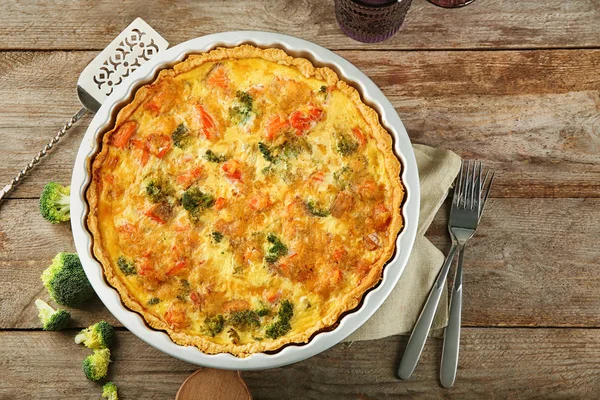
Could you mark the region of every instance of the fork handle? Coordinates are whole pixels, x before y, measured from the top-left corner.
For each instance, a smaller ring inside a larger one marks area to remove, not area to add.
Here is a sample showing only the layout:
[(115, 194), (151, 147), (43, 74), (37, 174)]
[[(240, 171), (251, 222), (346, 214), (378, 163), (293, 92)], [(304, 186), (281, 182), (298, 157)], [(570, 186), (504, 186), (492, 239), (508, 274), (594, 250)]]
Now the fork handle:
[(459, 350), (461, 327), (462, 299), (463, 290), (462, 274), (462, 270), (464, 251), (464, 246), (460, 246), (458, 250), (458, 261), (451, 297), (448, 325), (445, 330), (441, 363), (440, 376), (440, 380), (443, 387), (448, 388), (453, 386), (456, 376), (457, 371)]
[(52, 149), (55, 144), (61, 139), (72, 126), (76, 122), (84, 116), (87, 112), (87, 108), (81, 108), (76, 114), (72, 116), (68, 123), (65, 124), (50, 141), (30, 162), (25, 168), (18, 172), (18, 174), (12, 179), (10, 183), (3, 187), (0, 191), (0, 201), (16, 186), (41, 159), (46, 156), (48, 151)]
[(402, 379), (406, 380), (411, 376), (415, 369), (421, 355), (439, 303), (452, 261), (457, 249), (456, 243), (453, 243), (449, 252), (440, 271), (423, 309), (418, 319), (408, 342), (401, 360), (398, 372), (398, 376)]

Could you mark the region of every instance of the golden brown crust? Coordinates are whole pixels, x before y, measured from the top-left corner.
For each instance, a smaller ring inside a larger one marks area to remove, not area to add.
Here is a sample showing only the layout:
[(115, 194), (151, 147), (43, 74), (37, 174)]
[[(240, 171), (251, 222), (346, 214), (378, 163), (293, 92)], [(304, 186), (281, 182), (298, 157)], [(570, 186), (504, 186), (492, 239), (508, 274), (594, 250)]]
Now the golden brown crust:
[[(86, 194), (89, 207), (88, 226), (93, 236), (93, 252), (102, 265), (108, 282), (118, 291), (125, 305), (132, 310), (141, 314), (152, 328), (166, 331), (174, 342), (183, 345), (192, 345), (209, 354), (227, 352), (237, 356), (243, 357), (253, 353), (276, 350), (289, 343), (305, 343), (316, 333), (334, 325), (342, 314), (357, 307), (366, 291), (375, 285), (380, 281), (385, 264), (394, 255), (397, 233), (402, 229), (403, 223), (401, 205), (404, 195), (404, 189), (400, 180), (401, 166), (393, 151), (392, 136), (380, 125), (378, 113), (363, 102), (358, 91), (339, 79), (335, 72), (328, 68), (316, 68), (306, 59), (292, 57), (278, 49), (260, 49), (246, 44), (233, 48), (218, 48), (207, 53), (189, 56), (186, 60), (169, 69), (161, 71), (153, 84), (144, 86), (138, 89), (133, 100), (120, 110), (116, 119), (115, 127), (103, 136), (101, 151), (93, 158), (91, 183)], [(337, 307), (329, 312), (328, 316), (317, 322), (312, 329), (292, 335), (284, 336), (274, 340), (257, 341), (253, 343), (240, 345), (228, 344), (217, 344), (198, 336), (192, 336), (175, 330), (148, 311), (139, 303), (115, 274), (109, 257), (103, 245), (102, 233), (99, 228), (98, 209), (99, 194), (101, 184), (100, 169), (107, 156), (109, 143), (113, 134), (148, 97), (152, 86), (163, 79), (190, 71), (207, 62), (245, 58), (260, 58), (298, 69), (306, 78), (313, 77), (326, 81), (330, 86), (334, 86), (352, 100), (372, 130), (379, 149), (385, 156), (385, 167), (390, 182), (394, 182), (391, 207), (392, 213), (390, 232), (396, 233), (386, 242), (380, 257), (374, 262), (367, 275), (356, 287), (337, 302)]]

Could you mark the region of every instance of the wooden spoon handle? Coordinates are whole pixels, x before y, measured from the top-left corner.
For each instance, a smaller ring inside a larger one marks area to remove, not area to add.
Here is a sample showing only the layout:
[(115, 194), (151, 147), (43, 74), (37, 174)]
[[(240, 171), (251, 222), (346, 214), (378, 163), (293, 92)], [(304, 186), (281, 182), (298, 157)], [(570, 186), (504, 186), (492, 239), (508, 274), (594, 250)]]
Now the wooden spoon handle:
[(191, 375), (184, 381), (176, 396), (176, 400), (252, 400), (251, 394), (241, 376), (239, 371), (220, 370), (207, 368), (202, 368)]

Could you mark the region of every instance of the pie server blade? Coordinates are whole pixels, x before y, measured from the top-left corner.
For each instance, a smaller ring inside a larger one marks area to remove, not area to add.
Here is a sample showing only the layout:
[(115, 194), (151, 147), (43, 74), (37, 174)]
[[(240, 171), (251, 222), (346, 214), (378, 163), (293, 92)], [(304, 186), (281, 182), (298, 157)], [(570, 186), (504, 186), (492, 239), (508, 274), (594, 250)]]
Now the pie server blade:
[(83, 107), (75, 114), (71, 118), (30, 162), (25, 168), (18, 172), (11, 182), (0, 190), (0, 202), (54, 146), (79, 119), (89, 112), (96, 113), (104, 101), (112, 92), (114, 88), (120, 84), (134, 71), (154, 55), (168, 47), (169, 43), (144, 21), (140, 18), (136, 18), (133, 22), (114, 39), (108, 46), (91, 61), (81, 74), (77, 83), (77, 95)]

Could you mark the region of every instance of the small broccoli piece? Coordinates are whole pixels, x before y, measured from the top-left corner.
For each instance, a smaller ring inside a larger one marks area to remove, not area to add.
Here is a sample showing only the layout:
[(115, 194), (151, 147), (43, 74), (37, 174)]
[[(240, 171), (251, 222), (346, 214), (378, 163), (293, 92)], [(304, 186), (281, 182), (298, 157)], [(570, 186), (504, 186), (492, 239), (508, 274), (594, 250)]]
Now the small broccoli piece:
[(235, 327), (242, 330), (248, 330), (249, 328), (258, 327), (260, 326), (260, 318), (256, 311), (250, 310), (244, 310), (242, 311), (238, 311), (231, 313), (228, 322)]
[(188, 211), (192, 220), (196, 221), (199, 217), (203, 210), (207, 209), (213, 206), (215, 200), (213, 196), (209, 194), (203, 193), (199, 188), (194, 186), (185, 191), (181, 199), (181, 204), (183, 205), (184, 209)]
[(118, 397), (118, 389), (116, 385), (112, 382), (107, 382), (107, 383), (103, 385), (103, 389), (102, 396), (108, 400), (119, 400)]
[(325, 217), (330, 215), (330, 214), (329, 210), (322, 208), (313, 200), (310, 200), (305, 203), (306, 208), (309, 212), (311, 214), (315, 216), (321, 217)]
[(72, 315), (67, 311), (60, 309), (54, 309), (44, 301), (40, 299), (35, 300), (35, 304), (39, 312), (38, 316), (41, 321), (43, 326), (43, 330), (50, 331), (56, 331), (64, 329), (68, 324)]
[(322, 85), (319, 90), (320, 93), (326, 93), (327, 91), (327, 87), (324, 85)]
[(261, 317), (266, 316), (270, 314), (270, 310), (268, 306), (264, 304), (260, 304), (262, 305), (258, 308), (256, 310), (257, 315)]
[(182, 122), (175, 130), (172, 134), (173, 143), (175, 147), (182, 148), (186, 147), (189, 143), (191, 138), (188, 129)]
[(167, 201), (169, 197), (173, 195), (173, 189), (165, 179), (160, 176), (158, 176), (146, 181), (145, 192), (150, 202), (155, 204)]
[(291, 326), (290, 321), (293, 316), (293, 304), (288, 300), (283, 300), (280, 305), (276, 319), (274, 322), (267, 326), (265, 333), (266, 336), (270, 338), (275, 339), (286, 334), (291, 330)]
[(191, 287), (190, 282), (185, 279), (180, 280), (181, 287), (178, 294), (177, 293), (177, 298), (182, 301), (186, 301), (187, 300), (187, 296), (189, 295), (191, 291)]
[(94, 295), (94, 291), (87, 278), (77, 254), (71, 253), (61, 252), (54, 258), (52, 264), (41, 274), (41, 280), (51, 296), (53, 300), (62, 305), (69, 306), (77, 306), (89, 299)]
[(147, 305), (151, 305), (150, 306), (158, 304), (161, 301), (160, 298), (156, 297), (152, 297), (152, 298), (148, 300)]
[(120, 256), (117, 261), (117, 264), (120, 269), (126, 276), (130, 275), (134, 275), (137, 274), (136, 268), (132, 262), (128, 262), (124, 256)]
[(267, 240), (270, 244), (271, 242), (271, 246), (268, 250), (265, 259), (268, 263), (275, 263), (279, 258), (288, 254), (288, 248), (280, 240), (277, 236), (271, 233), (267, 236)]
[(236, 329), (230, 328), (229, 329), (227, 332), (230, 339), (234, 345), (235, 345), (239, 344), (240, 338), (238, 332), (234, 330)]
[(97, 381), (107, 376), (108, 368), (111, 361), (110, 358), (110, 349), (101, 349), (99, 350), (94, 350), (92, 354), (87, 357), (83, 360), (83, 370), (87, 378), (93, 381)]
[(277, 160), (275, 156), (273, 155), (271, 150), (268, 146), (261, 142), (258, 142), (258, 147), (265, 160), (271, 163), (275, 163)]
[(220, 163), (225, 161), (229, 158), (228, 157), (224, 155), (219, 155), (213, 152), (212, 150), (208, 149), (203, 157), (205, 159), (210, 162), (216, 163)]
[(338, 187), (342, 190), (346, 189), (348, 186), (351, 180), (352, 170), (347, 166), (345, 166), (333, 173), (334, 181)]
[(248, 93), (243, 91), (236, 91), (236, 101), (237, 105), (234, 106), (229, 109), (229, 115), (231, 119), (234, 123), (242, 124), (248, 121), (252, 115), (253, 111), (253, 100), (252, 96)]
[(159, 185), (154, 181), (151, 181), (147, 184), (146, 189), (146, 193), (148, 197), (152, 203), (157, 203), (161, 201), (162, 201), (163, 195), (162, 191)]
[(41, 215), (47, 220), (54, 224), (71, 220), (70, 219), (70, 186), (62, 186), (61, 184), (54, 182), (49, 182), (44, 188), (41, 194), (39, 204)]
[(358, 143), (352, 139), (347, 135), (340, 133), (334, 134), (336, 141), (336, 149), (341, 155), (346, 156), (350, 155), (356, 151), (358, 147)]
[(217, 243), (221, 242), (221, 241), (223, 238), (224, 237), (222, 233), (215, 231), (211, 234), (213, 240)]
[(221, 315), (214, 316), (208, 317), (204, 320), (204, 328), (207, 334), (213, 337), (223, 331), (225, 322), (225, 318)]
[(87, 347), (94, 350), (109, 348), (114, 338), (114, 329), (111, 325), (104, 321), (100, 321), (95, 324), (81, 331), (75, 338), (75, 343), (79, 344), (83, 343)]

